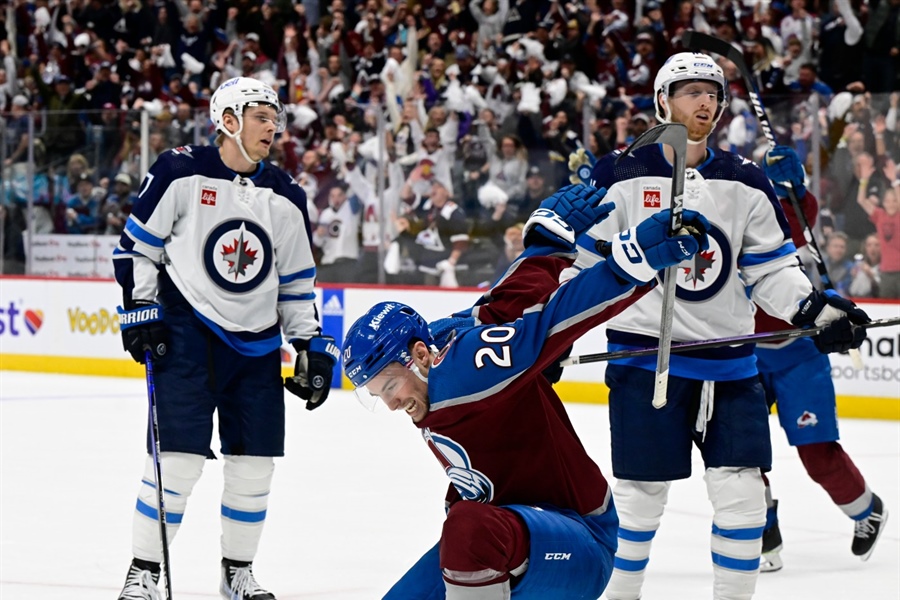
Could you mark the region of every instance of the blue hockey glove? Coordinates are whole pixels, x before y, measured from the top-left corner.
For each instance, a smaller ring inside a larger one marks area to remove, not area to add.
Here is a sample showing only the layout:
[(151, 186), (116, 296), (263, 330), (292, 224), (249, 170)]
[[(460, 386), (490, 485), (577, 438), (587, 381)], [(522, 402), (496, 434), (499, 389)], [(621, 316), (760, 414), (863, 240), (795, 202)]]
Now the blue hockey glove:
[(767, 153), (763, 162), (764, 174), (771, 180), (777, 196), (784, 199), (789, 196), (787, 186), (792, 187), (798, 199), (802, 199), (807, 192), (804, 183), (806, 175), (804, 168), (796, 152), (788, 146), (776, 146)]
[(812, 339), (821, 353), (844, 352), (859, 347), (866, 337), (866, 329), (857, 326), (871, 321), (870, 317), (850, 300), (842, 297), (833, 290), (820, 291), (815, 290), (800, 303), (800, 308), (792, 319), (793, 324), (802, 328), (826, 325), (826, 328)]
[(323, 404), (327, 398), (331, 387), (334, 366), (340, 357), (340, 350), (332, 336), (318, 336), (307, 340), (300, 339), (294, 340), (292, 344), (297, 352), (294, 375), (284, 380), (285, 388), (293, 394), (307, 401), (306, 410), (313, 410)]
[(710, 224), (705, 217), (696, 211), (690, 210), (683, 210), (682, 229), (674, 236), (670, 237), (668, 233), (671, 210), (666, 209), (646, 219), (638, 225), (620, 233), (613, 239), (607, 261), (615, 274), (624, 280), (639, 284), (651, 281), (658, 271), (692, 258), (698, 251), (709, 249), (707, 233)]
[(581, 148), (569, 155), (568, 166), (570, 173), (569, 179), (572, 184), (585, 185), (591, 185), (591, 175), (593, 168), (597, 161), (593, 154), (588, 150)]
[(579, 185), (570, 185), (561, 189), (541, 203), (540, 208), (532, 213), (525, 225), (523, 232), (525, 246), (527, 247), (539, 241), (568, 250), (574, 249), (575, 240), (592, 226), (604, 220), (615, 207), (613, 203), (601, 203), (606, 194), (606, 189)]
[(128, 302), (129, 310), (125, 310), (121, 306), (117, 307), (119, 318), (119, 325), (122, 335), (124, 349), (130, 353), (135, 361), (141, 364), (145, 363), (146, 351), (150, 350), (152, 360), (157, 361), (166, 354), (168, 341), (168, 330), (162, 321), (163, 317), (163, 307), (152, 302), (139, 300)]

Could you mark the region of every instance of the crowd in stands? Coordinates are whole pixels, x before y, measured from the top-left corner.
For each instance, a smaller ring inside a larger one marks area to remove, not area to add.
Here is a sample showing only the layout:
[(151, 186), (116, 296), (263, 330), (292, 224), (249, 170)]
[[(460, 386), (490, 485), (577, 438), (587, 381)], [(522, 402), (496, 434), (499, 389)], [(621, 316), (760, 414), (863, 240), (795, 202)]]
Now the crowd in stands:
[[(597, 156), (625, 146), (654, 123), (653, 78), (668, 56), (683, 49), (681, 38), (686, 29), (707, 32), (740, 48), (757, 77), (780, 142), (793, 146), (818, 177), (821, 234), (832, 279), (842, 293), (859, 297), (900, 297), (900, 139), (897, 114), (900, 101), (900, 0), (592, 0), (565, 2), (542, 0), (0, 0), (0, 113), (3, 117), (4, 252), (7, 259), (22, 259), (23, 206), (30, 186), (36, 208), (34, 227), (38, 233), (120, 233), (140, 183), (142, 144), (141, 113), (149, 114), (149, 165), (165, 149), (213, 140), (207, 110), (211, 91), (228, 78), (245, 75), (267, 82), (280, 92), (290, 123), (275, 145), (271, 159), (292, 174), (307, 192), (321, 282), (377, 282), (381, 271), (388, 282), (450, 286), (487, 284), (522, 250), (521, 224), (543, 198), (568, 180), (568, 154), (584, 147)], [(723, 59), (731, 101), (714, 139), (717, 145), (759, 161), (767, 148), (739, 72)]]

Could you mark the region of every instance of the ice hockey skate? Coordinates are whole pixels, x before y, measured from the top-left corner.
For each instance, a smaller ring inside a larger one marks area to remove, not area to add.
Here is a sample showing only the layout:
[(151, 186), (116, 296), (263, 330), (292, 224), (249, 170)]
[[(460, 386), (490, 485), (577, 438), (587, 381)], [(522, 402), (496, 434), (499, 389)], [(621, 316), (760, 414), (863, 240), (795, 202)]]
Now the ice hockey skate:
[(783, 546), (777, 515), (778, 500), (774, 500), (774, 505), (767, 510), (767, 526), (763, 533), (762, 542), (762, 554), (760, 560), (760, 572), (774, 572), (779, 570), (783, 567), (783, 563), (780, 557), (780, 552)]
[(854, 538), (851, 549), (852, 553), (865, 561), (870, 557), (887, 521), (888, 513), (884, 507), (881, 499), (876, 495), (874, 495), (872, 512), (866, 518), (856, 522), (855, 529)]
[(158, 563), (151, 563), (135, 559), (132, 563), (127, 574), (125, 584), (117, 600), (161, 600), (162, 597), (157, 586), (159, 578), (160, 567)]
[(275, 596), (260, 586), (253, 575), (252, 568), (252, 563), (233, 560), (222, 558), (222, 579), (220, 591), (223, 598), (227, 600), (276, 600)]

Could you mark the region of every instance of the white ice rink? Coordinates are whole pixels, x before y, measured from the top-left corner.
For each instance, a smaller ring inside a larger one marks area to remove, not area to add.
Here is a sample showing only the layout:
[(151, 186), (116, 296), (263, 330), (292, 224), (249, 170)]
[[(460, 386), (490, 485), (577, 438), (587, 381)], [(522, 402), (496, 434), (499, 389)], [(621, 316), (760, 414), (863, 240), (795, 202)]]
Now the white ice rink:
[[(0, 599), (5, 600), (111, 600), (118, 595), (130, 558), (130, 525), (143, 465), (146, 400), (143, 380), (78, 377), (0, 372)], [(405, 415), (365, 411), (348, 392), (334, 392), (325, 406), (314, 412), (304, 411), (302, 401), (289, 396), (287, 457), (278, 459), (265, 532), (254, 569), (259, 580), (281, 599), (376, 600), (438, 538), (443, 515), (443, 498), (447, 483), (441, 469)], [(899, 600), (900, 584), (900, 422), (846, 420), (841, 423), (843, 445), (892, 514), (872, 559), (865, 563), (850, 554), (853, 524), (807, 476), (773, 417), (774, 470), (770, 477), (779, 502), (785, 569), (760, 576), (756, 599)], [(644, 592), (645, 600), (711, 599), (712, 579), (708, 547), (711, 513), (697, 461), (693, 478), (673, 485), (670, 503), (655, 542)], [(183, 525), (172, 548), (173, 596), (179, 600), (218, 599), (220, 462), (209, 461), (188, 505)], [(604, 472), (610, 475), (607, 407), (571, 404), (567, 406), (581, 438)]]

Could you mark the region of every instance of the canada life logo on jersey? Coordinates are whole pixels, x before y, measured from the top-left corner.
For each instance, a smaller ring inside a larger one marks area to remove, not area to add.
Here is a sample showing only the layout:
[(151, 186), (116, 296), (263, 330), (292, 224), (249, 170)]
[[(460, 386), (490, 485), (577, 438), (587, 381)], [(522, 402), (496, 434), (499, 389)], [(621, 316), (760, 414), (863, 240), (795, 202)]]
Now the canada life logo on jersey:
[(653, 187), (643, 187), (643, 207), (646, 208), (661, 209), (661, 188), (657, 186)]
[(218, 287), (233, 293), (245, 293), (253, 290), (265, 280), (272, 268), (273, 257), (272, 244), (266, 232), (256, 223), (244, 220), (231, 220), (218, 225), (209, 235), (204, 244), (204, 264), (209, 277)]
[(429, 428), (424, 428), (421, 433), (427, 444), (443, 467), (452, 484), (464, 500), (487, 503), (493, 500), (494, 486), (490, 479), (480, 471), (473, 469), (468, 454), (462, 445), (448, 437), (431, 432)]
[(210, 206), (216, 206), (217, 188), (213, 187), (203, 186), (201, 190), (200, 203), (201, 205)]

